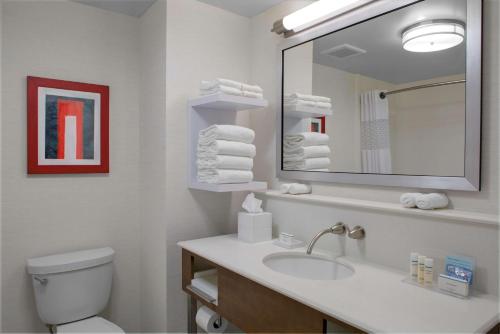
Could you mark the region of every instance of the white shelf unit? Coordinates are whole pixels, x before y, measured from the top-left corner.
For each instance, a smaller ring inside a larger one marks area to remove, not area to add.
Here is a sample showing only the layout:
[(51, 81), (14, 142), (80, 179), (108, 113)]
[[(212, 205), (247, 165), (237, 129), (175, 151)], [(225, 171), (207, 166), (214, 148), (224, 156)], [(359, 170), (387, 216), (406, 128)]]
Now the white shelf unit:
[(289, 105), (284, 107), (284, 116), (288, 117), (301, 118), (313, 118), (317, 117), (330, 116), (332, 115), (332, 109), (327, 109), (308, 106), (294, 105)]
[(217, 192), (256, 191), (262, 191), (267, 190), (267, 183), (254, 181), (249, 183), (229, 184), (219, 184), (201, 183), (197, 181), (197, 170), (196, 161), (198, 137), (199, 131), (208, 127), (214, 124), (235, 124), (238, 111), (257, 109), (264, 108), (268, 106), (267, 100), (236, 96), (218, 93), (190, 99), (188, 103), (188, 183), (189, 189), (194, 189)]

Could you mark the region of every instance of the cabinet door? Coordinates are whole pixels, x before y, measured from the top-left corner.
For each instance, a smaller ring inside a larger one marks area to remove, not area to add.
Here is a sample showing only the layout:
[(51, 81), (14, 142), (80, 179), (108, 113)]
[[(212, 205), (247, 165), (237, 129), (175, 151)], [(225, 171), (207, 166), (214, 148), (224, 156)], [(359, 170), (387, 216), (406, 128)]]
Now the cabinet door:
[(313, 309), (308, 307), (272, 290), (225, 269), (220, 268), (218, 275), (219, 299), (218, 311), (226, 318), (244, 331), (250, 333), (254, 332), (299, 333), (322, 333), (324, 327), (322, 314)]

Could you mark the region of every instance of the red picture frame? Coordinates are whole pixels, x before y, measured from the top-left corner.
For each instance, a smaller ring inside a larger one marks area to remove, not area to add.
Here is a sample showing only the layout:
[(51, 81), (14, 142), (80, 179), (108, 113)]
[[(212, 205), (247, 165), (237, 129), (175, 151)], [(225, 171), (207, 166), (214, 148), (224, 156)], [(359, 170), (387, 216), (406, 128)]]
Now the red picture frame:
[(311, 121), (310, 130), (312, 132), (317, 132), (325, 134), (326, 132), (326, 117), (324, 116), (320, 117), (313, 118)]
[(27, 170), (28, 174), (68, 174), (91, 173), (109, 173), (109, 86), (84, 83), (29, 76), (27, 80)]

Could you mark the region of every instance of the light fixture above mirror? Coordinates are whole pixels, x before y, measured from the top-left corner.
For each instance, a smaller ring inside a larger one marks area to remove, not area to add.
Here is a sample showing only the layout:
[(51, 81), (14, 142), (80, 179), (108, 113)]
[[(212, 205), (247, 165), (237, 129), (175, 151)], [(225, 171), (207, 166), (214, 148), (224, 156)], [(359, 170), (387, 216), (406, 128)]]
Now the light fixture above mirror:
[(402, 38), (403, 48), (408, 51), (421, 53), (426, 52), (434, 52), (452, 48), (460, 44), (464, 41), (465, 29), (464, 23), (453, 20), (431, 20), (418, 23), (405, 29), (402, 34)]

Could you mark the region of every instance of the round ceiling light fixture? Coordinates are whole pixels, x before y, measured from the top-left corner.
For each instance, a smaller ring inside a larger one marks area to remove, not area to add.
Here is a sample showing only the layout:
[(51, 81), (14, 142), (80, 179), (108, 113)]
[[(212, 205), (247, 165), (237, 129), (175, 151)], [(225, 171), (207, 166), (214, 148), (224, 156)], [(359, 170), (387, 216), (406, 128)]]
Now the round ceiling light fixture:
[(402, 41), (404, 49), (411, 52), (436, 52), (454, 47), (460, 44), (464, 41), (465, 31), (465, 26), (462, 22), (454, 20), (430, 20), (428, 21), (420, 22), (405, 29), (402, 34)]

